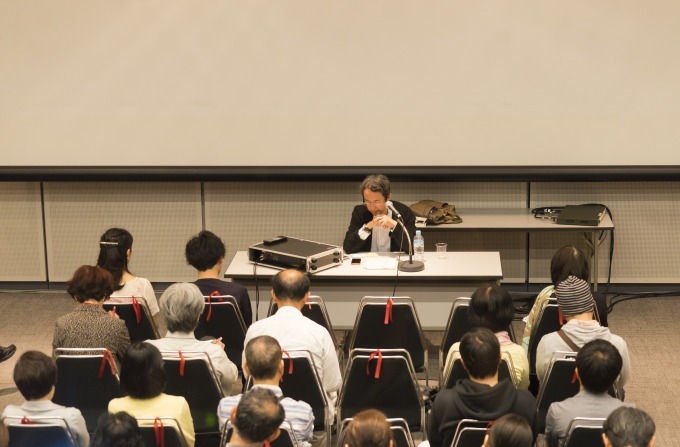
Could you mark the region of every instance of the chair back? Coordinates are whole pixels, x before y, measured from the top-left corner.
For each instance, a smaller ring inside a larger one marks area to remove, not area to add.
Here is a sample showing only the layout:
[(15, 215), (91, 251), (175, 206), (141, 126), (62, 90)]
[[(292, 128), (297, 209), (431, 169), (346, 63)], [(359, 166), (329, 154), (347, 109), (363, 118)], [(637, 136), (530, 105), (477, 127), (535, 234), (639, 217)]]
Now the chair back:
[(413, 366), (407, 351), (403, 349), (374, 350), (354, 349), (350, 354), (343, 384), (338, 401), (338, 419), (350, 418), (366, 408), (375, 408), (385, 413), (388, 418), (401, 418), (405, 420), (410, 430), (420, 431), (424, 430), (424, 404)]
[(166, 376), (166, 384), (165, 393), (172, 395), (182, 396), (186, 399), (190, 409), (196, 433), (219, 433), (219, 426), (216, 410), (220, 400), (223, 396), (223, 392), (217, 378), (211, 361), (206, 352), (180, 351), (160, 351), (163, 357)]
[(314, 431), (318, 431), (329, 430), (331, 425), (329, 419), (327, 396), (321, 384), (313, 358), (309, 352), (301, 350), (302, 351), (287, 351), (284, 354), (284, 374), (280, 385), (283, 395), (290, 398), (303, 401), (307, 403), (311, 406), (315, 419), (314, 426)]
[(553, 355), (545, 380), (541, 384), (538, 395), (537, 402), (537, 416), (539, 433), (545, 432), (545, 422), (548, 409), (552, 403), (562, 401), (577, 394), (580, 388), (580, 384), (575, 375), (576, 360), (576, 353), (557, 351)]
[(484, 421), (469, 419), (463, 419), (458, 424), (454, 433), (451, 444), (452, 447), (477, 447), (483, 444), (487, 429), (490, 423), (489, 421)]
[(548, 334), (560, 330), (562, 325), (560, 321), (559, 310), (556, 299), (550, 298), (543, 303), (542, 309), (540, 309), (537, 320), (532, 328), (529, 343), (529, 348), (528, 352), (530, 368), (530, 373), (535, 375), (536, 355), (537, 348), (541, 339)]
[(144, 297), (137, 297), (132, 296), (128, 297), (116, 297), (103, 303), (104, 310), (109, 311), (115, 309), (116, 314), (125, 322), (132, 343), (143, 341), (150, 339), (156, 339), (160, 338), (156, 325), (148, 310), (148, 306)]
[[(308, 300), (302, 308), (301, 313), (308, 318), (327, 329), (337, 350), (338, 344), (335, 334), (325, 303), (321, 297), (316, 295), (310, 295)], [(278, 305), (271, 299), (267, 317), (275, 314), (278, 310)]]
[(357, 315), (349, 346), (349, 350), (358, 349), (404, 349), (408, 352), (415, 370), (419, 372), (426, 370), (427, 351), (418, 315), (413, 302), (410, 297), (381, 297), (367, 296), (362, 299)]
[(8, 447), (77, 447), (75, 439), (68, 424), (63, 417), (54, 416), (44, 417), (38, 417), (24, 418), (15, 423), (7, 423), (15, 418), (6, 418), (4, 422), (7, 424), (9, 439)]
[(113, 356), (107, 349), (95, 349), (57, 348), (56, 353), (56, 362), (58, 378), (53, 399), (54, 403), (68, 407), (75, 407), (80, 410), (84, 418), (89, 432), (94, 432), (100, 415), (108, 410), (108, 405), (111, 400), (123, 396)]
[(225, 352), (230, 360), (241, 370), (242, 360), (242, 355), (244, 348), (244, 343), (246, 332), (246, 326), (242, 315), (235, 298), (233, 296), (226, 295), (222, 296), (205, 296), (205, 306), (202, 314), (199, 320), (199, 324), (195, 331), (196, 338), (200, 339), (206, 336), (211, 336), (215, 338), (222, 337), (225, 347)]
[(187, 443), (181, 428), (175, 418), (165, 417), (148, 418), (144, 417), (137, 417), (137, 419), (143, 441), (147, 447), (187, 447)]
[(603, 443), (602, 438), (604, 418), (585, 418), (577, 417), (570, 422), (565, 440), (564, 447), (602, 447)]
[[(401, 418), (388, 418), (387, 421), (389, 422), (394, 442), (394, 447), (414, 447), (415, 445), (407, 422)], [(350, 418), (346, 418), (340, 422), (337, 444), (337, 447), (345, 447), (346, 430), (348, 425), (354, 419)]]
[[(454, 362), (448, 376), (444, 377), (444, 388), (453, 388), (458, 381), (462, 379), (469, 378), (469, 374), (465, 369), (460, 358), (457, 358)], [(503, 353), (502, 356), (498, 371), (498, 380), (509, 379), (517, 388), (517, 379), (514, 373), (514, 368), (512, 365), (512, 361), (506, 353)]]

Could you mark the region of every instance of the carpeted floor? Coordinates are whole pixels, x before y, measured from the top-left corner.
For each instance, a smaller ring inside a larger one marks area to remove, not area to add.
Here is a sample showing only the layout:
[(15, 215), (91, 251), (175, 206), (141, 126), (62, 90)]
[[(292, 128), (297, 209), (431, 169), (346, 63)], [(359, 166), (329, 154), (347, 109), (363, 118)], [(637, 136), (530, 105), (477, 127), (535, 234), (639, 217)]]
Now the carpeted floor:
[[(674, 445), (675, 433), (680, 432), (680, 387), (675, 388), (675, 380), (680, 379), (680, 356), (674, 352), (680, 344), (680, 336), (675, 335), (678, 324), (676, 317), (680, 312), (680, 300), (676, 297), (650, 298), (628, 301), (618, 304), (609, 317), (611, 331), (625, 338), (629, 346), (632, 366), (631, 379), (626, 388), (626, 400), (649, 412), (657, 423), (657, 446)], [(0, 293), (0, 345), (17, 344), (17, 355), (0, 365), (0, 410), (7, 405), (20, 403), (22, 399), (12, 380), (12, 370), (16, 360), (23, 351), (35, 349), (51, 354), (51, 345), (54, 322), (57, 317), (69, 312), (74, 306), (74, 301), (63, 292), (41, 292), (37, 293)], [(437, 378), (436, 362), (438, 345), (441, 339), (441, 332), (426, 333), (426, 337), (430, 342), (430, 377)], [(514, 328), (521, 335), (521, 323)]]

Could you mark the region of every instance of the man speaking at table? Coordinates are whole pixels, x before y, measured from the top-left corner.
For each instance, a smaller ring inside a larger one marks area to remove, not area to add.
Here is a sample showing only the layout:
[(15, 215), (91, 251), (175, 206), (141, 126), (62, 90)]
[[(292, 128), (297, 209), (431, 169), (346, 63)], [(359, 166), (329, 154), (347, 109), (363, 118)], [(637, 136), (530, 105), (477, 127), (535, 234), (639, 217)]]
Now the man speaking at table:
[(365, 178), (360, 187), (364, 204), (356, 206), (353, 211), (350, 223), (343, 244), (343, 248), (346, 253), (371, 252), (409, 251), (409, 243), (402, 226), (398, 224), (397, 219), (400, 214), (412, 240), (415, 233), (415, 216), (409, 207), (399, 202), (391, 202), (391, 189), (389, 179), (383, 175), (370, 175)]

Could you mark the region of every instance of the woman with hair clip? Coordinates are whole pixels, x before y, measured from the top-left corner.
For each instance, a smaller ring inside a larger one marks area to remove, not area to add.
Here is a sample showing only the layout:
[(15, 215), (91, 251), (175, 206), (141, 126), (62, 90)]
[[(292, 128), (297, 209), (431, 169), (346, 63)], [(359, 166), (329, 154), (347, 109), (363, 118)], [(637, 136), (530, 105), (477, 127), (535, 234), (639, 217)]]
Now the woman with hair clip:
[(151, 283), (147, 279), (134, 276), (128, 269), (132, 251), (133, 236), (126, 230), (119, 228), (110, 228), (102, 235), (99, 242), (100, 250), (97, 262), (97, 266), (109, 271), (112, 275), (114, 280), (114, 291), (111, 296), (113, 302), (116, 297), (143, 297), (158, 327), (159, 320), (157, 316), (159, 309), (158, 302)]

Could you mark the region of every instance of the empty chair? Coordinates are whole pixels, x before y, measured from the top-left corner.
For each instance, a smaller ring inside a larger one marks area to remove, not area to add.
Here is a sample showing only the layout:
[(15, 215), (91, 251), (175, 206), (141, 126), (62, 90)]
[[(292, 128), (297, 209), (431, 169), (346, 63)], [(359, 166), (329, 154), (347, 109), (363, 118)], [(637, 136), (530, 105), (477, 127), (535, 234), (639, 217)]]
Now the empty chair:
[(196, 434), (219, 434), (219, 426), (216, 411), (219, 401), (224, 396), (208, 355), (204, 352), (183, 351), (177, 352), (161, 351), (163, 358), (167, 384), (164, 393), (172, 395), (183, 396), (189, 405)]
[(150, 339), (159, 339), (159, 334), (154, 320), (151, 316), (145, 298), (141, 297), (130, 296), (128, 297), (117, 297), (112, 301), (104, 301), (103, 306), (106, 311), (110, 311), (115, 309), (116, 313), (125, 323), (129, 333), (131, 342), (143, 341)]
[(405, 420), (411, 430), (424, 431), (424, 406), (421, 393), (409, 354), (405, 349), (387, 349), (373, 350), (355, 349), (350, 352), (343, 385), (338, 401), (338, 419), (351, 418), (365, 408), (374, 408), (383, 412), (389, 418), (401, 418)]
[(205, 296), (205, 308), (200, 318), (198, 326), (194, 332), (196, 337), (200, 339), (206, 336), (211, 336), (215, 338), (221, 338), (225, 345), (225, 351), (229, 359), (241, 370), (242, 356), (246, 331), (246, 326), (235, 298), (231, 296), (226, 295), (224, 296)]
[(425, 372), (427, 380), (427, 363), (428, 353), (422, 332), (419, 318), (413, 302), (410, 297), (380, 297), (366, 296), (361, 301), (349, 346), (349, 350), (360, 349), (379, 350), (390, 349), (405, 349), (408, 353), (416, 372)]
[(61, 417), (52, 416), (50, 417), (40, 417), (24, 418), (20, 423), (12, 423), (8, 425), (9, 442), (8, 447), (77, 447), (74, 436), (69, 427), (67, 422)]
[(569, 425), (567, 436), (564, 443), (565, 447), (602, 447), (603, 443), (602, 436), (603, 430), (604, 418), (584, 418), (578, 417), (573, 419)]
[[(469, 378), (469, 375), (463, 366), (461, 359), (457, 358), (454, 362), (450, 371), (443, 379), (443, 388), (452, 388), (459, 379)], [(517, 388), (518, 380), (514, 373), (514, 369), (512, 364), (512, 360), (507, 354), (502, 351), (502, 355), (501, 362), (499, 366), (498, 375), (498, 380), (509, 379)]]
[(84, 418), (89, 432), (93, 432), (97, 425), (97, 421), (100, 414), (107, 411), (110, 400), (123, 395), (112, 354), (107, 349), (71, 348), (59, 348), (55, 351), (58, 376), (53, 402), (63, 406), (79, 408)]
[(165, 417), (148, 418), (144, 417), (137, 417), (137, 419), (142, 437), (145, 443), (149, 447), (154, 447), (158, 446), (167, 447), (187, 447), (187, 443), (180, 427), (175, 418)]

